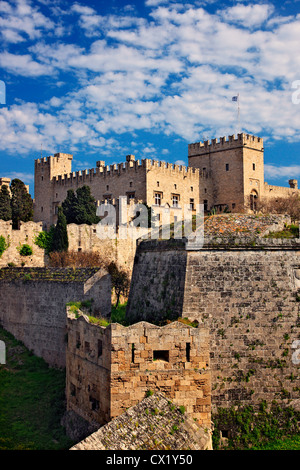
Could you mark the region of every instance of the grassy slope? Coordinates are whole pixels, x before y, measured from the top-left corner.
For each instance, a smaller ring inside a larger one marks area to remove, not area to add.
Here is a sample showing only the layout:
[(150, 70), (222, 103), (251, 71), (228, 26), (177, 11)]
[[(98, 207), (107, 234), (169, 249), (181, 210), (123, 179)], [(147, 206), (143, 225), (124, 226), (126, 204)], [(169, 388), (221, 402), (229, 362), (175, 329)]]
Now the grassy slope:
[(51, 368), (41, 359), (34, 356), (26, 349), (22, 343), (14, 339), (12, 335), (0, 328), (0, 339), (6, 343), (6, 365), (0, 365), (0, 450), (14, 450), (18, 449), (43, 450), (67, 449), (73, 444), (65, 435), (64, 430), (59, 423), (63, 414), (65, 405), (65, 371)]

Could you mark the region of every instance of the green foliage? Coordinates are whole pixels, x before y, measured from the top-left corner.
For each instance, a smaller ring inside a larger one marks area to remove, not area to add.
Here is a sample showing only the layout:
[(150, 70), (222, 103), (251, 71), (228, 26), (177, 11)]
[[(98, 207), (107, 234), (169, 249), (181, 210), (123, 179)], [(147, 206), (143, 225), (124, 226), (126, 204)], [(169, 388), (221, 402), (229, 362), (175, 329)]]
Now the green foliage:
[(226, 449), (232, 449), (237, 450), (253, 448), (261, 448), (270, 442), (283, 437), (295, 435), (300, 432), (299, 423), (300, 413), (289, 407), (282, 408), (275, 403), (271, 404), (268, 411), (266, 402), (261, 402), (258, 411), (251, 406), (239, 407), (237, 410), (233, 405), (230, 409), (219, 408), (217, 413), (212, 417), (214, 423), (213, 442), (213, 448), (217, 451), (220, 447), (220, 431), (229, 430), (230, 433)]
[(111, 313), (111, 322), (113, 323), (117, 323), (121, 324), (125, 326), (127, 324), (126, 319), (126, 311), (127, 303), (123, 303), (125, 304), (118, 304), (118, 306), (112, 306)]
[(10, 186), (12, 196), (11, 197), (12, 223), (13, 229), (19, 229), (21, 221), (26, 222), (33, 220), (33, 201), (30, 195), (27, 190), (25, 185), (22, 181), (18, 179), (14, 179), (11, 183), (11, 188)]
[(293, 225), (286, 226), (284, 230), (277, 232), (271, 232), (263, 238), (287, 239), (294, 238), (299, 238), (299, 226), (297, 225), (291, 224)]
[(4, 237), (4, 236), (1, 235), (0, 238), (0, 257), (2, 256), (3, 252), (7, 249), (8, 245)]
[(67, 224), (75, 223), (76, 224), (85, 224), (89, 225), (96, 224), (101, 220), (96, 214), (96, 202), (95, 198), (91, 195), (91, 191), (89, 186), (84, 186), (77, 189), (76, 194), (73, 189), (68, 190), (66, 199), (62, 204), (63, 211), (66, 217)]
[(52, 251), (53, 243), (53, 238), (55, 227), (51, 226), (50, 230), (48, 232), (44, 231), (40, 232), (35, 238), (34, 243), (41, 248), (45, 250), (45, 252), (47, 255)]
[(0, 429), (0, 450), (67, 450), (74, 444), (66, 437), (64, 429), (60, 423), (65, 410), (65, 371), (48, 367), (44, 360), (35, 356), (10, 334), (0, 327), (0, 339), (6, 343), (6, 365), (0, 365), (0, 406), (1, 410)]
[(21, 256), (31, 256), (33, 253), (33, 251), (29, 244), (22, 244), (18, 249), (19, 252)]
[(117, 298), (115, 307), (118, 307), (120, 298), (121, 295), (127, 296), (129, 288), (130, 284), (130, 281), (128, 273), (124, 270), (118, 267), (116, 263), (112, 261), (107, 267), (108, 273), (110, 274), (111, 278), (112, 287), (114, 290)]
[(12, 219), (11, 198), (9, 190), (7, 186), (3, 185), (0, 191), (0, 219), (5, 220), (3, 221), (8, 221)]
[(68, 244), (67, 222), (62, 207), (58, 207), (58, 218), (57, 223), (53, 231), (52, 246), (52, 251), (57, 252), (63, 252), (68, 250), (69, 242)]

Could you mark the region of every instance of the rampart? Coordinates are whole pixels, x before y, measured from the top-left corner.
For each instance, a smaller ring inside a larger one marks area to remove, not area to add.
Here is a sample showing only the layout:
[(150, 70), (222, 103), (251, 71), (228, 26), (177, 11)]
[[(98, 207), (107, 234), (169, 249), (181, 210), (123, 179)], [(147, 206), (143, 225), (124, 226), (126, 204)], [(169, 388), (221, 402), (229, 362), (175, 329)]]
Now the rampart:
[[(158, 321), (168, 317), (177, 317), (181, 307), (181, 315), (209, 329), (210, 340), (212, 383), (212, 405), (226, 407), (235, 404), (258, 404), (262, 400), (286, 403), (299, 398), (299, 364), (296, 347), (300, 332), (299, 300), (300, 284), (300, 243), (298, 239), (288, 240), (241, 238), (224, 239), (216, 237), (206, 241), (202, 249), (188, 251), (184, 242), (177, 241), (175, 246), (168, 242), (144, 241), (138, 245), (127, 312), (128, 321)], [(172, 292), (177, 285), (175, 302), (172, 310)], [(181, 264), (184, 268), (178, 269)]]
[(92, 311), (94, 315), (110, 316), (111, 307), (110, 302), (111, 288), (109, 275), (104, 271), (96, 269), (85, 269), (15, 268), (1, 268), (0, 273), (0, 322), (3, 327), (21, 341), (38, 356), (42, 357), (52, 366), (65, 367), (66, 333), (66, 303), (73, 301), (93, 300)]
[(76, 413), (88, 422), (96, 422), (101, 425), (122, 414), (128, 408), (143, 400), (148, 392), (160, 391), (179, 406), (183, 406), (189, 415), (201, 425), (210, 428), (210, 393), (209, 344), (208, 331), (176, 322), (160, 327), (146, 322), (142, 322), (126, 327), (116, 323), (103, 327), (89, 323), (88, 318), (82, 315), (77, 319), (69, 313), (68, 318), (68, 339), (66, 372), (67, 372), (66, 394), (67, 398), (67, 409)]

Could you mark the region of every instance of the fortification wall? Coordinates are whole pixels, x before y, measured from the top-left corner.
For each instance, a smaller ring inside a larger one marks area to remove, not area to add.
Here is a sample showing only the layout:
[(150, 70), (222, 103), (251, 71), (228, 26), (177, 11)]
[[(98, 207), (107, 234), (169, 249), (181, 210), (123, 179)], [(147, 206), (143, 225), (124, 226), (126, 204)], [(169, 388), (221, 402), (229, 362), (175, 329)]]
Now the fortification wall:
[[(12, 221), (6, 221), (0, 220), (0, 233), (6, 240), (8, 247), (4, 252), (0, 258), (0, 267), (6, 266), (10, 263), (14, 263), (16, 266), (20, 266), (25, 263), (26, 266), (39, 267), (45, 266), (47, 262), (47, 258), (43, 249), (34, 244), (35, 238), (42, 229), (42, 223), (28, 222), (22, 222), (19, 230), (12, 230)], [(23, 244), (27, 244), (33, 249), (33, 254), (29, 256), (21, 256), (18, 250)]]
[(161, 391), (179, 406), (184, 406), (187, 412), (200, 424), (209, 428), (211, 424), (211, 401), (209, 359), (209, 342), (207, 330), (195, 328), (177, 322), (161, 327), (144, 322), (125, 327), (119, 324), (111, 324), (106, 328), (90, 324), (87, 318), (82, 316), (77, 320), (69, 314), (68, 319), (67, 382), (66, 396), (69, 410), (74, 411), (87, 420), (103, 424), (118, 416), (145, 398), (147, 391)]
[[(300, 268), (300, 240), (287, 241), (275, 240), (238, 241), (232, 240), (231, 245), (219, 239), (206, 244), (201, 251), (186, 251), (182, 244), (182, 258), (186, 258), (186, 270), (177, 271), (178, 252), (164, 244), (143, 242), (137, 250), (138, 262), (134, 267), (130, 296), (131, 301), (128, 307), (127, 316), (136, 320), (141, 313), (142, 318), (151, 321), (159, 321), (160, 316), (166, 316), (166, 311), (155, 313), (156, 300), (161, 294), (166, 270), (160, 271), (160, 266), (168, 266), (168, 270), (173, 269), (176, 276), (174, 283), (165, 285), (164, 289), (171, 292), (176, 284), (178, 303), (182, 303), (181, 315), (190, 319), (209, 329), (210, 333), (211, 366), (212, 372), (212, 405), (226, 407), (235, 403), (246, 404), (257, 404), (262, 400), (287, 403), (291, 400), (299, 398), (299, 363), (296, 358), (295, 342), (299, 340), (300, 328), (299, 310)], [(142, 283), (147, 287), (142, 294), (140, 290)], [(148, 267), (148, 277), (143, 267), (146, 262)], [(149, 281), (153, 276), (156, 281), (154, 285)], [(156, 269), (158, 258), (161, 262)]]
[(100, 313), (105, 316), (110, 316), (110, 277), (104, 272), (93, 270), (53, 269), (44, 268), (3, 268), (0, 272), (0, 322), (3, 327), (21, 341), (38, 356), (43, 357), (50, 366), (65, 367), (66, 329), (66, 304), (71, 301), (80, 301), (94, 299), (93, 310), (95, 315)]

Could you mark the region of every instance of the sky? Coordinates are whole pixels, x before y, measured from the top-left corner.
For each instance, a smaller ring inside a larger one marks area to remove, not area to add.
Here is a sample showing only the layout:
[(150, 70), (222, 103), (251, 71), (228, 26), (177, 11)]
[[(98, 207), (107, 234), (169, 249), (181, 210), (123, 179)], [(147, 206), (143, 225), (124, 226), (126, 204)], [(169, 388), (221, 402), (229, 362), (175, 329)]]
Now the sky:
[[(34, 160), (61, 152), (73, 154), (73, 171), (95, 168), (97, 160), (105, 160), (107, 165), (125, 161), (126, 154), (134, 154), (137, 159), (148, 158), (187, 165), (188, 144), (244, 132), (264, 138), (265, 155), (265, 180), (271, 184), (287, 186), (290, 178), (300, 178), (300, 1), (230, 1), (116, 0), (91, 0), (74, 2), (62, 0), (0, 0), (0, 176), (21, 179), (30, 186), (30, 194), (34, 195)], [(237, 104), (231, 97), (239, 95), (239, 114)]]

